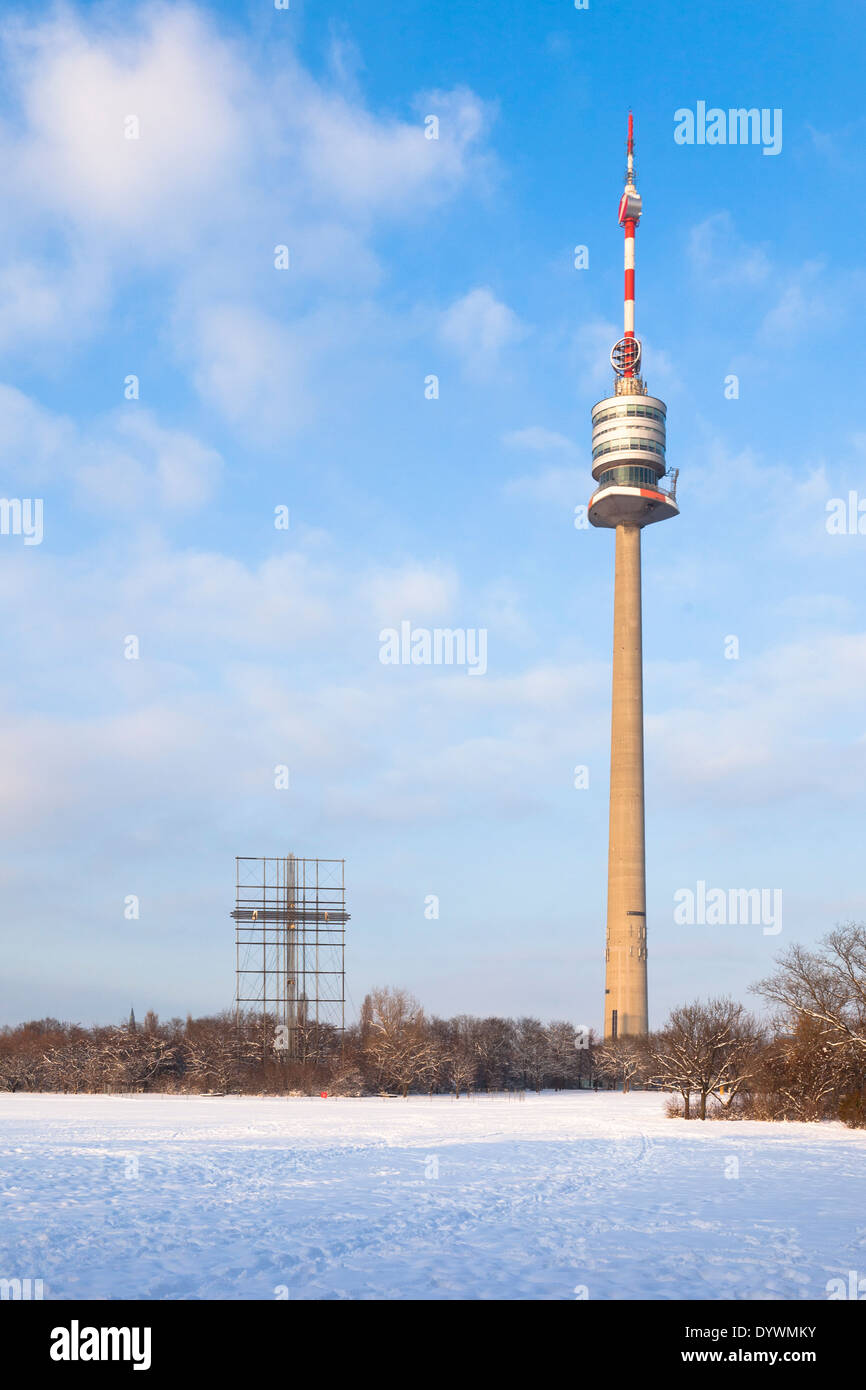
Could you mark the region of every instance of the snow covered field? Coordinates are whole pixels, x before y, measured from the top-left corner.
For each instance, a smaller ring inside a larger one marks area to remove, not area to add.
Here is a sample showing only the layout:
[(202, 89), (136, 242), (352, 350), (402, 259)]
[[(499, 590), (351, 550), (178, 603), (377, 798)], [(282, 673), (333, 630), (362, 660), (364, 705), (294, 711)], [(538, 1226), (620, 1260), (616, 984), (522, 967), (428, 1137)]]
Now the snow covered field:
[(825, 1299), (828, 1279), (866, 1273), (866, 1134), (839, 1126), (669, 1121), (660, 1096), (580, 1093), (513, 1098), (295, 1099), (0, 1094), (0, 1278), (42, 1278), (46, 1298), (413, 1298), (574, 1299), (583, 1285), (589, 1298)]

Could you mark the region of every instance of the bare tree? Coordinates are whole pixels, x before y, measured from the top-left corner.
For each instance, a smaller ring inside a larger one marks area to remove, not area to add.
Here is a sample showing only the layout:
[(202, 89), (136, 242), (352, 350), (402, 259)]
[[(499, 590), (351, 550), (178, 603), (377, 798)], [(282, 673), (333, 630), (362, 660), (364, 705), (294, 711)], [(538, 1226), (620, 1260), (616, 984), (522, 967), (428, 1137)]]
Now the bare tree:
[(647, 1047), (651, 1080), (679, 1092), (683, 1099), (685, 1118), (690, 1118), (691, 1095), (696, 1092), (699, 1098), (699, 1116), (706, 1120), (708, 1098), (725, 1090), (727, 1104), (756, 1072), (763, 1042), (761, 1031), (741, 1005), (728, 998), (719, 997), (704, 1002), (698, 1001), (674, 1010), (664, 1028), (648, 1040)]
[(645, 1045), (643, 1039), (629, 1036), (623, 1036), (615, 1039), (609, 1039), (595, 1049), (595, 1064), (598, 1072), (616, 1086), (621, 1084), (624, 1093), (628, 1093), (632, 1081), (643, 1076), (646, 1068)]
[(801, 1017), (792, 1032), (780, 1032), (765, 1049), (754, 1079), (749, 1088), (747, 1113), (762, 1119), (812, 1121), (835, 1118), (839, 1112), (840, 1101), (849, 1095), (855, 1094), (863, 1087), (863, 1072), (850, 1050), (829, 1046), (821, 1026), (808, 1017)]
[(776, 971), (753, 987), (756, 992), (779, 1007), (782, 1020), (792, 1031), (800, 1019), (808, 1019), (815, 1025), (825, 1045), (834, 1049), (851, 1049), (866, 1059), (866, 926), (849, 923), (828, 934), (823, 940), (819, 951), (810, 951), (796, 944), (780, 957)]
[(410, 1089), (423, 1078), (432, 1061), (430, 1041), (426, 1031), (423, 1010), (416, 1000), (406, 990), (395, 988), (379, 988), (370, 993), (369, 1033), (364, 1051), (375, 1066), (380, 1087), (398, 1089), (405, 1099)]
[(159, 1033), (138, 1031), (133, 1034), (122, 1028), (110, 1029), (100, 1048), (106, 1081), (120, 1089), (146, 1090), (158, 1079), (176, 1071), (178, 1058), (177, 1048)]
[(546, 1073), (548, 1056), (548, 1040), (544, 1028), (539, 1020), (531, 1017), (524, 1017), (517, 1020), (514, 1039), (515, 1049), (515, 1064), (521, 1075), (523, 1086), (539, 1091), (543, 1088)]
[(489, 1090), (504, 1090), (513, 1086), (515, 1079), (515, 1023), (510, 1019), (490, 1017), (479, 1021), (476, 1036), (476, 1051), (478, 1062), (477, 1084)]
[(547, 1083), (558, 1089), (568, 1088), (578, 1085), (581, 1072), (581, 1061), (577, 1030), (569, 1021), (553, 1021), (545, 1028), (547, 1048)]

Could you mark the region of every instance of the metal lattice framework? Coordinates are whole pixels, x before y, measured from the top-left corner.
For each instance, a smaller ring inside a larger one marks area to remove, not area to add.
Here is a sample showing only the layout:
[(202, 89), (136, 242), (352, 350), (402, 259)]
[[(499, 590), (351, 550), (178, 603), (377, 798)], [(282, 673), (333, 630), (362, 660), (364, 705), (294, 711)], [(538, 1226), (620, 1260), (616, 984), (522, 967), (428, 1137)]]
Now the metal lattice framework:
[(345, 860), (303, 859), (290, 854), (284, 857), (236, 857), (236, 899), (232, 916), (236, 925), (236, 1016), (248, 1007), (261, 1014), (263, 1047), (271, 1030), (273, 1048), (289, 1057), (300, 1056), (304, 1039), (325, 1029), (342, 1032), (345, 1025), (345, 924), (350, 918), (345, 909)]
[(625, 337), (617, 341), (611, 350), (610, 362), (618, 376), (633, 374), (639, 365), (641, 358), (641, 341), (633, 337)]

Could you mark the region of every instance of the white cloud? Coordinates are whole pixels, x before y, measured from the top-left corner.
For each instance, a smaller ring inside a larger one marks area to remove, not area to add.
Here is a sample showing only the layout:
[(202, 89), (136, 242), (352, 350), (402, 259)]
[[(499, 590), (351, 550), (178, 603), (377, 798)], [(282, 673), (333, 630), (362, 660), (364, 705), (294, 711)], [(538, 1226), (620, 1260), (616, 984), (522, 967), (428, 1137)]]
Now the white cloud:
[[(60, 213), (101, 239), (113, 237), (119, 249), (133, 250), (126, 239), (135, 232), (134, 256), (140, 261), (159, 249), (187, 244), (194, 228), (221, 215), (214, 195), (232, 181), (251, 148), (251, 127), (242, 110), (248, 98), (243, 64), (194, 9), (181, 7), (149, 9), (118, 26), (93, 19), (88, 23), (66, 10), (32, 26), (23, 21), (6, 29), (7, 69), (19, 95), (24, 131), (17, 135), (7, 129), (2, 156), (12, 185), (29, 202)], [(130, 117), (138, 122), (138, 138), (127, 138)]]
[(520, 430), (507, 432), (502, 437), (502, 442), (509, 447), (529, 450), (534, 452), (573, 451), (576, 447), (572, 441), (563, 435), (540, 426), (532, 426)]
[(13, 349), (18, 353), (32, 342), (38, 343), (47, 339), (62, 342), (86, 338), (98, 321), (107, 304), (107, 281), (104, 267), (94, 259), (78, 255), (71, 258), (67, 264), (38, 263), (28, 259), (17, 259), (0, 266), (0, 350)]
[[(8, 212), (0, 232), (0, 349), (86, 337), (129, 278), (159, 277), (154, 313), (164, 312), (165, 337), (207, 401), (238, 429), (255, 429), (256, 440), (271, 442), (312, 418), (321, 400), (314, 378), (332, 366), (341, 339), (321, 333), (311, 346), (316, 324), (328, 311), (327, 290), (360, 306), (382, 277), (373, 242), (380, 227), (425, 213), (467, 188), (477, 197), (493, 168), (483, 142), (491, 111), (465, 87), (419, 95), (404, 114), (374, 112), (365, 104), (353, 72), (339, 61), (329, 81), (314, 79), (288, 47), (263, 51), (223, 37), (207, 12), (184, 4), (140, 6), (133, 12), (59, 10), (47, 19), (26, 16), (6, 25), (1, 37), (12, 115), (0, 129)], [(47, 223), (57, 228), (50, 255), (43, 262), (33, 248)], [(289, 245), (292, 270), (274, 269), (274, 247)], [(425, 139), (425, 115), (439, 119), (439, 139)], [(126, 139), (130, 116), (138, 122), (138, 139)], [(504, 331), (488, 315), (487, 334)], [(132, 492), (135, 468), (126, 468)]]
[(708, 284), (715, 288), (752, 288), (767, 282), (772, 268), (766, 249), (749, 244), (738, 234), (731, 213), (723, 211), (711, 215), (692, 228), (687, 242), (687, 253), (692, 266), (704, 285)]
[(459, 588), (457, 575), (452, 569), (411, 565), (404, 568), (382, 570), (368, 577), (363, 585), (362, 592), (370, 607), (377, 623), (384, 626), (398, 626), (403, 619), (415, 623), (447, 616), (453, 608)]
[(317, 344), (312, 330), (299, 323), (286, 326), (272, 318), (240, 304), (216, 304), (202, 309), (185, 331), (181, 354), (193, 364), (195, 385), (204, 400), (233, 425), (260, 440), (299, 430), (312, 418), (315, 403), (309, 374)]
[(159, 504), (169, 510), (186, 511), (196, 509), (210, 499), (222, 471), (221, 455), (186, 432), (162, 428), (147, 410), (131, 407), (117, 410), (110, 419), (110, 437), (96, 441), (92, 449), (92, 462), (82, 462), (76, 472), (77, 483), (87, 499), (111, 510), (136, 508), (146, 505), (154, 490)]
[(301, 643), (326, 642), (337, 620), (334, 602), (336, 579), (326, 567), (316, 566), (302, 553), (293, 549), (284, 555), (271, 555), (255, 568), (224, 554), (192, 550), (179, 551), (157, 548), (143, 553), (118, 579), (118, 600), (127, 611), (147, 614), (148, 627), (166, 643), (166, 652), (173, 651), (172, 642), (193, 641), (200, 656), (214, 657), (214, 644), (231, 644), (240, 652), (267, 648), (271, 642), (282, 652), (296, 650)]
[[(575, 505), (591, 487), (590, 468), (557, 466), (549, 467), (536, 475), (527, 475), (510, 480), (504, 486), (505, 497), (527, 498), (544, 503), (551, 502), (560, 505)], [(503, 443), (508, 447), (540, 454), (577, 454), (577, 446), (565, 436), (540, 426), (534, 426), (503, 434)]]
[(664, 791), (667, 798), (727, 805), (781, 805), (794, 796), (830, 796), (834, 799), (858, 796), (866, 766), (866, 740), (852, 742), (845, 728), (859, 728), (863, 686), (866, 681), (866, 634), (816, 634), (811, 637), (767, 649), (742, 667), (728, 662), (723, 676), (691, 666), (669, 676), (669, 688), (681, 687), (676, 706), (648, 716), (649, 746), (658, 765), (665, 767)]
[(486, 376), (498, 366), (503, 351), (523, 338), (527, 331), (515, 313), (495, 296), (489, 288), (479, 286), (456, 301), (441, 315), (439, 329), (440, 339), (459, 355), (468, 374), (477, 377)]
[[(420, 116), (414, 122), (378, 117), (340, 96), (306, 82), (297, 118), (303, 136), (299, 149), (315, 196), (331, 203), (335, 197), (353, 213), (383, 210), (404, 212), (437, 202), (463, 184), (470, 172), (476, 173), (486, 167), (473, 153), (486, 125), (486, 109), (474, 93), (464, 87), (450, 92), (433, 91), (415, 103)], [(424, 115), (438, 116), (439, 132), (437, 140), (425, 138)]]
[(781, 616), (795, 619), (803, 628), (811, 622), (824, 628), (831, 623), (850, 623), (855, 615), (855, 605), (849, 597), (836, 594), (799, 592), (790, 596), (778, 604), (778, 611)]
[(490, 641), (500, 637), (507, 641), (525, 643), (534, 640), (533, 626), (524, 611), (520, 592), (510, 579), (501, 579), (487, 585), (480, 596), (480, 624), (490, 630)]
[(837, 321), (838, 293), (822, 283), (823, 265), (818, 262), (807, 262), (788, 277), (781, 294), (774, 305), (765, 315), (760, 326), (760, 336), (782, 349), (823, 324)]
[[(411, 212), (446, 198), (490, 166), (480, 147), (490, 113), (472, 90), (433, 91), (415, 99), (418, 114), (402, 118), (370, 112), (348, 74), (335, 76), (345, 90), (318, 83), (287, 48), (262, 68), (262, 55), (221, 37), (206, 12), (184, 5), (146, 6), (116, 22), (108, 13), (81, 15), (61, 10), (49, 19), (6, 24), (3, 36), (8, 80), (18, 104), (18, 121), (3, 128), (0, 146), (6, 178), (24, 207), (63, 214), (76, 228), (139, 262), (184, 249), (206, 255), (201, 236), (226, 222), (257, 221), (269, 209), (274, 221), (310, 222), (310, 205), (321, 203), (311, 221), (333, 220), (338, 206), (348, 218)], [(423, 116), (429, 112), (439, 117), (439, 139), (426, 140)], [(127, 138), (130, 117), (137, 121), (138, 138)]]
[(50, 479), (70, 473), (78, 452), (78, 428), (71, 420), (48, 411), (15, 387), (0, 382), (0, 460), (8, 486), (11, 481), (26, 488), (42, 486)]
[(593, 486), (589, 465), (584, 468), (573, 468), (551, 467), (536, 475), (525, 475), (507, 482), (504, 489), (505, 496), (515, 498), (526, 498), (543, 503), (552, 503), (564, 506), (575, 506), (581, 501), (587, 501)]
[(221, 455), (186, 431), (163, 428), (151, 413), (134, 401), (82, 427), (66, 417), (52, 413), (12, 386), (0, 384), (0, 460), (7, 478), (27, 492), (53, 485), (71, 484), (84, 504), (117, 513), (148, 507), (183, 512), (198, 508), (211, 498), (222, 472)]

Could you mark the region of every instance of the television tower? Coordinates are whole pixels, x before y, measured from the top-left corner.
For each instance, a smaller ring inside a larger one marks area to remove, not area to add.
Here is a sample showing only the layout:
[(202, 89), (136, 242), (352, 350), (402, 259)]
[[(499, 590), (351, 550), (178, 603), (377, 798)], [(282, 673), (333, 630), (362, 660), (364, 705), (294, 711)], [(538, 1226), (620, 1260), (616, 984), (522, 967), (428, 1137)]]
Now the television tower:
[(592, 471), (596, 486), (587, 511), (592, 525), (616, 530), (608, 880), (604, 1033), (606, 1039), (647, 1033), (647, 927), (646, 923), (641, 588), (641, 531), (644, 526), (678, 515), (675, 470), (668, 490), (659, 483), (666, 474), (665, 437), (666, 405), (658, 398), (648, 395), (640, 373), (642, 364), (641, 342), (635, 336), (635, 233), (643, 207), (635, 185), (633, 118), (629, 112), (626, 184), (618, 209), (625, 236), (624, 336), (611, 349), (610, 361), (615, 373), (614, 393), (592, 407)]

